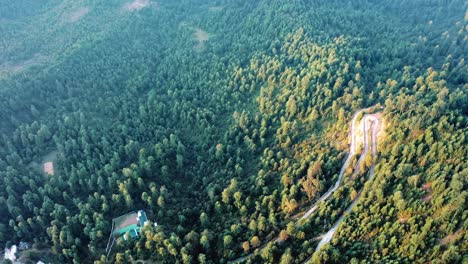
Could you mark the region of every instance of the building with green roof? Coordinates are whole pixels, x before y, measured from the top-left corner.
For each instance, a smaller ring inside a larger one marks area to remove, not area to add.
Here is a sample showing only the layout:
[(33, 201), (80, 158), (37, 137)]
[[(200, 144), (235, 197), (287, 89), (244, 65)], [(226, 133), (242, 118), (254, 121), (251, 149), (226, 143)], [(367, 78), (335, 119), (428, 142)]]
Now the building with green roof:
[(139, 236), (140, 230), (142, 227), (149, 223), (146, 214), (142, 209), (137, 212), (131, 212), (117, 218), (113, 219), (114, 229), (112, 233), (114, 237), (121, 237), (125, 240), (129, 239), (126, 234), (128, 233), (131, 238), (135, 238)]

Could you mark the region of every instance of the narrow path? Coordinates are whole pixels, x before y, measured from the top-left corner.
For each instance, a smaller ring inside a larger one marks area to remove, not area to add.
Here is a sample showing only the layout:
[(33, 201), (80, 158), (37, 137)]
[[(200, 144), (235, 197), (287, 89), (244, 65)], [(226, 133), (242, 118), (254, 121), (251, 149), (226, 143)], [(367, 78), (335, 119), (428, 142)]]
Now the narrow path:
[[(302, 220), (307, 218), (318, 208), (318, 204), (326, 200), (337, 190), (341, 183), (343, 176), (353, 157), (357, 153), (358, 144), (356, 138), (356, 124), (359, 114), (372, 108), (367, 108), (356, 111), (352, 118), (350, 130), (349, 135), (351, 139), (351, 143), (348, 155), (341, 169), (337, 180), (335, 184), (313, 204), (309, 210), (301, 217), (296, 221), (296, 226)], [(359, 167), (362, 162), (363, 162), (368, 150), (367, 136), (367, 132), (364, 132), (364, 151), (361, 155), (360, 159), (355, 167), (355, 172)], [(247, 255), (228, 262), (233, 264), (242, 262), (246, 260), (255, 254), (254, 252)], [(257, 249), (260, 254), (269, 242), (279, 243), (281, 239), (278, 236), (265, 243)], [(367, 131), (365, 127), (366, 122), (362, 122), (364, 123), (364, 127), (363, 131)], [(372, 115), (365, 115), (363, 121), (365, 117)]]

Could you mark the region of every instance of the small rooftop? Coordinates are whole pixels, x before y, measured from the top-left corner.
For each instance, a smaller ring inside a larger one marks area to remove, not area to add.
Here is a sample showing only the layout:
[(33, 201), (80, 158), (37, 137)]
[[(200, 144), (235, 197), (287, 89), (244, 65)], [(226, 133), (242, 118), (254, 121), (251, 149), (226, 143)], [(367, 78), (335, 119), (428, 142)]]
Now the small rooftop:
[(128, 231), (132, 239), (138, 236), (140, 230), (148, 221), (146, 214), (142, 209), (137, 212), (131, 212), (129, 213), (114, 219), (113, 221), (115, 226), (113, 233), (114, 236), (121, 236), (126, 239), (125, 235)]
[(54, 175), (54, 169), (53, 162), (45, 162), (43, 168), (45, 173), (49, 175)]

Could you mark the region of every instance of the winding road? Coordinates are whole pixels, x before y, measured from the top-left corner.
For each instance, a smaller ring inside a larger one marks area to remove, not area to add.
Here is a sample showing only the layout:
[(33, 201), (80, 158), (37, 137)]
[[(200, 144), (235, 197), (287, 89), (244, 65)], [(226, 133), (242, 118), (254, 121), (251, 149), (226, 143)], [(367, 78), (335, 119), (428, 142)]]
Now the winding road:
[(351, 141), (350, 150), (344, 163), (340, 171), (338, 179), (334, 185), (324, 194), (320, 198), (299, 220), (306, 219), (317, 209), (319, 203), (324, 201), (330, 197), (332, 193), (338, 189), (342, 180), (345, 171), (351, 161), (357, 150), (356, 135), (356, 130), (355, 130), (357, 118), (361, 112), (366, 109), (363, 109), (358, 111), (354, 114), (352, 119), (350, 133)]
[[(368, 138), (369, 130), (369, 126), (371, 131), (371, 155), (374, 162), (377, 155), (377, 136), (380, 131), (382, 126), (380, 114), (370, 114), (363, 117), (363, 122), (364, 150), (353, 172), (353, 176), (359, 173), (360, 164), (365, 158), (369, 150)], [(315, 252), (319, 251), (322, 247), (330, 242), (333, 236), (340, 225), (349, 213), (354, 207), (360, 199), (362, 192), (360, 192), (357, 198), (353, 202), (345, 211), (340, 217), (330, 230), (326, 233), (318, 237), (321, 239), (315, 250)], [(374, 172), (375, 166), (375, 162), (372, 163), (369, 173), (368, 180), (372, 179)], [(312, 256), (304, 262), (305, 263), (309, 262)]]
[[(353, 157), (356, 153), (360, 142), (357, 142), (357, 136), (356, 124), (359, 114), (372, 108), (359, 109), (353, 116), (351, 124), (350, 133), (351, 141), (350, 150), (344, 163), (341, 169), (336, 183), (325, 193), (305, 212), (303, 216), (296, 220), (296, 225), (298, 225), (301, 220), (309, 218), (312, 213), (318, 208), (318, 204), (328, 199), (339, 187), (342, 181), (343, 176)], [(379, 114), (365, 114), (362, 119), (362, 127), (364, 148), (358, 161), (354, 168), (353, 176), (359, 173), (360, 164), (364, 161), (369, 149), (368, 139), (369, 127), (371, 128), (372, 132), (371, 136), (372, 146), (371, 144), (372, 157), (375, 158), (377, 150), (376, 143), (377, 135), (381, 128), (381, 120)], [(326, 233), (316, 238), (321, 239), (316, 249), (317, 252), (322, 246), (330, 241), (337, 228), (344, 219), (345, 215), (350, 212), (359, 199), (361, 194), (358, 197), (347, 209), (331, 229)], [(230, 263), (239, 263), (246, 260), (255, 254), (254, 252), (248, 255), (241, 257), (229, 262)], [(273, 242), (277, 243), (282, 240), (277, 236), (260, 247), (257, 253), (261, 253), (268, 243)], [(374, 163), (371, 168), (369, 178), (372, 177), (374, 169)], [(368, 122), (371, 125), (368, 127)]]

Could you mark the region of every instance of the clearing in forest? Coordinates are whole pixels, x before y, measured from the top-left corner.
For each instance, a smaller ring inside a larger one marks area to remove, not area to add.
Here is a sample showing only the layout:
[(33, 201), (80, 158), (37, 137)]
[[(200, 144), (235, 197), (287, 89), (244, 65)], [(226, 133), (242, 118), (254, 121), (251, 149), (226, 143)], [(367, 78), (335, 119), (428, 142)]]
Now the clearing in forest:
[(200, 50), (204, 48), (204, 44), (209, 38), (209, 34), (205, 31), (199, 28), (196, 28), (194, 33), (193, 34), (194, 39), (197, 41), (198, 41), (198, 43), (195, 47), (196, 50)]
[(81, 7), (65, 15), (65, 21), (69, 23), (74, 23), (78, 21), (87, 14), (89, 13), (90, 9), (89, 7)]
[(150, 0), (134, 0), (133, 2), (125, 4), (124, 7), (125, 10), (130, 11), (137, 11), (142, 9), (150, 5)]
[(421, 199), (423, 201), (427, 203), (431, 200), (433, 195), (432, 194), (432, 182), (428, 182), (422, 185), (422, 189), (427, 192), (427, 195)]
[(23, 71), (27, 69), (28, 67), (45, 63), (49, 60), (49, 57), (42, 55), (38, 53), (39, 54), (36, 54), (31, 58), (27, 60), (20, 62), (15, 63), (9, 62), (5, 62), (4, 64), (0, 64), (0, 77), (3, 75), (18, 73)]
[(212, 7), (208, 7), (208, 10), (212, 12), (218, 12), (223, 10), (224, 8), (224, 6), (210, 6)]
[[(59, 151), (55, 150), (50, 152), (43, 157), (39, 160), (33, 161), (27, 166), (33, 169), (40, 171), (45, 173), (51, 175), (48, 171), (52, 171), (52, 175), (54, 172), (53, 166), (56, 162)], [(47, 167), (47, 172), (46, 169), (46, 164), (48, 164)], [(50, 164), (52, 164), (52, 166), (50, 169)]]
[(207, 32), (199, 28), (197, 28), (194, 33), (194, 36), (196, 40), (200, 42), (204, 42), (208, 40), (209, 38), (209, 36)]
[(178, 24), (179, 29), (185, 28), (193, 32), (192, 37), (192, 39), (196, 41), (197, 43), (194, 48), (197, 52), (203, 50), (205, 42), (209, 40), (210, 36), (209, 33), (202, 29), (198, 27), (193, 26), (190, 22), (186, 21), (182, 21)]
[(447, 235), (447, 236), (442, 239), (441, 238), (440, 244), (444, 246), (448, 245), (449, 244), (457, 239), (461, 236), (462, 236), (465, 231), (464, 231), (460, 229), (459, 230), (452, 234)]

